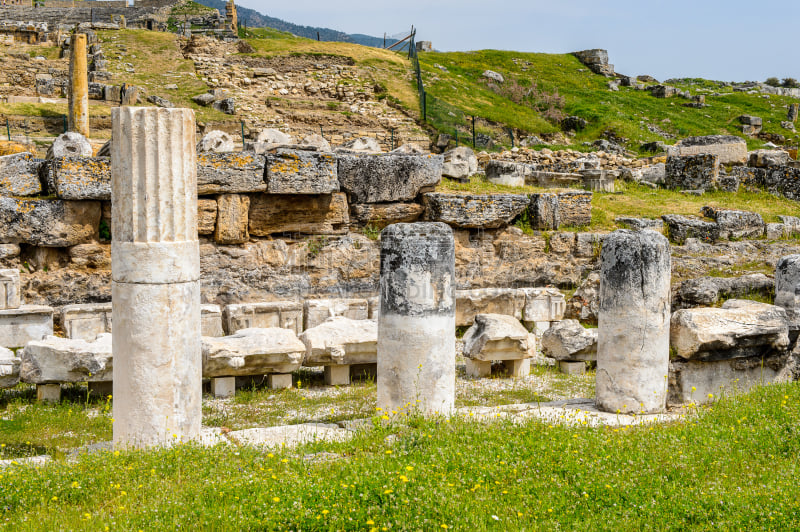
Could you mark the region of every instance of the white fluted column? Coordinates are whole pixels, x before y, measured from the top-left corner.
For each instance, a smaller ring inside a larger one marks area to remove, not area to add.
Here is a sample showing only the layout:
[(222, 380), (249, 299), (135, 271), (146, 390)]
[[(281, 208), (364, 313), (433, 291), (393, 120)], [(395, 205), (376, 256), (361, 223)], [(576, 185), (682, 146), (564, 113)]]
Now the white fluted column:
[(197, 235), (195, 122), (193, 110), (131, 107), (112, 109), (112, 293), (114, 373), (113, 378), (114, 443), (128, 447), (145, 447), (189, 440), (199, 437), (201, 425), (201, 369), (199, 263), (199, 245)]

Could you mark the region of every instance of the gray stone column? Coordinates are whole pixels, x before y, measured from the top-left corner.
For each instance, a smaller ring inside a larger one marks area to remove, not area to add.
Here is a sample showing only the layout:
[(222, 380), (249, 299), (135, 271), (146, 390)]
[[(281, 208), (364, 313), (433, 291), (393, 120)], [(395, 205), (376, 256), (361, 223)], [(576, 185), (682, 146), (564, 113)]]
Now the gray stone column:
[(790, 337), (796, 337), (800, 328), (800, 254), (794, 254), (781, 258), (776, 267), (775, 280), (775, 297), (774, 304), (785, 308), (789, 325)]
[(195, 131), (194, 112), (188, 109), (121, 107), (112, 110), (112, 250), (113, 378), (114, 444), (131, 447), (144, 447), (194, 439), (199, 436), (201, 425), (201, 342), (196, 180)]
[(89, 109), (88, 86), (87, 53), (87, 35), (75, 33), (71, 36), (70, 51), (68, 97), (68, 130), (77, 132), (87, 138), (89, 137)]
[(599, 409), (609, 412), (636, 413), (662, 412), (666, 403), (669, 357), (671, 260), (669, 243), (662, 234), (649, 230), (639, 231), (619, 230), (606, 236), (602, 244), (596, 387), (596, 402)]
[(378, 322), (377, 367), (377, 405), (387, 411), (418, 411), (424, 414), (450, 414), (454, 406), (455, 384), (455, 266), (454, 237), (450, 227), (442, 223), (391, 224), (381, 232), (380, 307)]

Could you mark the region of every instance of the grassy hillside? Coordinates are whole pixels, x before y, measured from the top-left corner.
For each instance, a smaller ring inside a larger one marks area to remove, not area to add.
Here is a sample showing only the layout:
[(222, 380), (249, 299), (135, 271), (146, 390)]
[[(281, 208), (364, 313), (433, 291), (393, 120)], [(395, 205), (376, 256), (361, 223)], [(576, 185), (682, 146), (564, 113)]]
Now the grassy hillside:
[[(473, 115), (527, 133), (541, 135), (560, 130), (555, 120), (546, 120), (545, 115), (577, 115), (587, 120), (589, 125), (575, 137), (577, 142), (599, 138), (607, 131), (626, 140), (628, 148), (637, 149), (641, 143), (660, 140), (670, 144), (685, 136), (716, 134), (736, 134), (742, 136), (738, 116), (745, 114), (760, 116), (764, 121), (764, 132), (781, 134), (797, 144), (798, 136), (780, 127), (780, 122), (786, 119), (787, 105), (795, 100), (785, 97), (741, 93), (721, 84), (704, 80), (684, 80), (670, 85), (706, 96), (707, 108), (697, 109), (683, 106), (688, 100), (678, 97), (663, 99), (653, 97), (649, 92), (627, 87), (614, 91), (608, 89), (608, 79), (591, 72), (572, 55), (544, 54), (485, 50), (473, 52), (430, 53), (420, 54), (420, 62), (428, 94), (450, 105), (428, 104), (429, 121), (441, 129), (449, 130), (462, 123), (462, 134), (466, 133), (469, 120), (460, 117)], [(485, 70), (492, 70), (504, 75), (505, 82), (492, 88), (489, 80), (482, 75)], [(747, 139), (751, 148), (761, 145), (762, 141)], [(531, 96), (524, 97), (533, 88)]]

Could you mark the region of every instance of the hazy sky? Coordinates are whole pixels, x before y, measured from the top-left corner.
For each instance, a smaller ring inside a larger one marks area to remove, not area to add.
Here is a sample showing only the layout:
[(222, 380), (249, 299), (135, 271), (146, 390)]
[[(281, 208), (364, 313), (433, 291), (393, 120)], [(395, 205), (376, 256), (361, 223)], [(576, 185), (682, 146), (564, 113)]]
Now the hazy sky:
[(700, 77), (729, 81), (763, 80), (770, 76), (800, 78), (800, 0), (778, 0), (767, 2), (736, 0), (551, 0), (547, 1), (479, 0), (410, 0), (359, 2), (348, 0), (296, 0), (280, 2), (261, 0), (236, 0), (239, 4), (296, 24), (326, 27), (347, 32), (380, 36), (407, 31), (413, 23), (418, 29), (417, 40), (431, 40), (435, 49), (445, 51), (491, 49), (562, 53), (591, 48), (606, 48), (617, 72), (629, 75), (649, 74), (661, 79), (672, 77)]

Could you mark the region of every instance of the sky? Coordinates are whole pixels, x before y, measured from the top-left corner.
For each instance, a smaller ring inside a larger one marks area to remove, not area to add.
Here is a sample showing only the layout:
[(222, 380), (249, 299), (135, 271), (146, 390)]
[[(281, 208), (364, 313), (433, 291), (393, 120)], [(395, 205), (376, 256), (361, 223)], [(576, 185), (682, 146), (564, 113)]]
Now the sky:
[(430, 40), (439, 51), (463, 51), (489, 48), (530, 52), (564, 53), (591, 48), (606, 48), (616, 72), (628, 75), (648, 74), (662, 80), (674, 77), (697, 77), (727, 81), (762, 81), (771, 76), (800, 78), (800, 0), (747, 1), (739, 0), (604, 0), (531, 0), (525, 1), (503, 0), (417, 0), (357, 2), (352, 0), (293, 0), (289, 2), (270, 2), (266, 0), (236, 0), (238, 4), (296, 24), (326, 27), (346, 32), (381, 36), (407, 32), (413, 24), (417, 29), (417, 40)]

